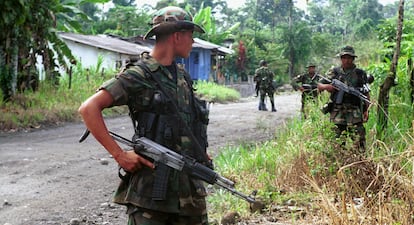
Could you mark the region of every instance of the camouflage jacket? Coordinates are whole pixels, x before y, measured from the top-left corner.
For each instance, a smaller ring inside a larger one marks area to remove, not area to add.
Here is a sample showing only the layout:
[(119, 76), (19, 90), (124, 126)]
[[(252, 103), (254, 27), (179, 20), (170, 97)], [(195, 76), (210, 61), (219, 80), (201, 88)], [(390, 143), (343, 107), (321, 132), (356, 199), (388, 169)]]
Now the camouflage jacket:
[(310, 92), (311, 90), (316, 89), (319, 78), (318, 74), (310, 75), (309, 73), (306, 73), (298, 75), (292, 79), (292, 86), (296, 91), (299, 87), (299, 84), (303, 86), (306, 85), (310, 86), (309, 87), (309, 90), (307, 89), (308, 87), (304, 87), (306, 92), (307, 91)]
[[(129, 204), (153, 210), (171, 213), (177, 213), (181, 215), (193, 215), (191, 216), (203, 215), (207, 214), (205, 201), (206, 191), (202, 181), (191, 177), (186, 173), (177, 171), (171, 169), (169, 173), (167, 195), (165, 200), (154, 200), (152, 197), (153, 185), (155, 178), (154, 170), (146, 167), (131, 175), (129, 180), (121, 182), (115, 194), (114, 199), (116, 203), (128, 205)], [(104, 83), (101, 88), (106, 90), (113, 96), (114, 100), (113, 106), (124, 105), (128, 105), (133, 120), (146, 113), (151, 113), (161, 109), (160, 115), (156, 114), (155, 121), (159, 117), (175, 113), (170, 109), (166, 108), (167, 104), (163, 98), (159, 96), (160, 92), (156, 82), (137, 64), (130, 63), (114, 78)], [(182, 117), (188, 124), (191, 128), (191, 121), (194, 120), (192, 99), (194, 95), (191, 84), (188, 83), (187, 75), (183, 67), (176, 66), (176, 76), (165, 67), (161, 65), (147, 53), (142, 53), (141, 60), (155, 76), (158, 76), (161, 82), (171, 95), (169, 99), (176, 102)], [(191, 155), (191, 140), (180, 132), (178, 136), (179, 140), (172, 146), (166, 146), (179, 153)], [(171, 129), (177, 129), (181, 126), (175, 122), (179, 121), (173, 117), (167, 117), (169, 121), (173, 122)], [(151, 129), (148, 133), (169, 131), (164, 127)], [(135, 135), (141, 136), (140, 131), (136, 126)], [(148, 117), (143, 121), (137, 123), (150, 123)], [(161, 140), (155, 138), (154, 141), (164, 145)], [(167, 135), (177, 136), (174, 132)], [(161, 122), (154, 121), (155, 126)], [(167, 136), (163, 132), (162, 137)], [(154, 125), (150, 125), (149, 129)]]
[[(334, 104), (330, 114), (330, 118), (333, 123), (340, 125), (351, 125), (363, 122), (363, 113), (366, 108), (364, 106), (365, 102), (353, 95), (346, 93), (344, 95), (342, 104), (335, 104), (335, 100), (337, 96), (338, 92), (333, 92), (335, 93), (331, 93), (331, 100)], [(337, 79), (343, 82), (347, 85), (359, 89), (363, 87), (367, 82), (367, 75), (365, 71), (354, 66), (352, 69), (344, 71), (342, 67), (336, 67), (328, 71), (327, 75), (329, 79)], [(325, 80), (321, 79), (322, 84), (328, 82)]]
[(254, 78), (256, 82), (258, 82), (260, 90), (266, 90), (273, 89), (273, 82), (274, 74), (268, 67), (264, 66), (260, 67), (261, 68), (256, 69)]

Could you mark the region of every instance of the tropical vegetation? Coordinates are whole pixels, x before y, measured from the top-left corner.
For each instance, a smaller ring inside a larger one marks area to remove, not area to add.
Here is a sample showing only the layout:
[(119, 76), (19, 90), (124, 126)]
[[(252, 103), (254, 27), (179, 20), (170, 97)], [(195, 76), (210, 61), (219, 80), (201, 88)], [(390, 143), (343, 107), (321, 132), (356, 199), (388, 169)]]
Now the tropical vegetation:
[[(142, 35), (147, 31), (153, 9), (169, 5), (178, 5), (192, 12), (196, 21), (204, 26), (207, 32), (199, 37), (217, 44), (231, 43), (235, 53), (225, 59), (221, 66), (225, 72), (246, 82), (262, 58), (266, 59), (279, 82), (289, 83), (292, 76), (302, 72), (307, 62), (316, 63), (321, 74), (338, 63), (336, 55), (343, 45), (352, 45), (356, 50), (357, 64), (375, 77), (371, 94), (372, 103), (370, 118), (366, 126), (369, 135), (368, 148), (363, 158), (356, 159), (337, 149), (331, 143), (332, 135), (329, 131), (332, 125), (319, 110), (324, 98), (310, 109), (311, 115), (308, 120), (292, 120), (280, 134), (277, 140), (229, 149), (217, 157), (217, 168), (226, 175), (240, 174), (233, 177), (247, 189), (259, 189), (258, 195), (270, 202), (282, 201), (280, 190), (285, 189), (293, 196), (299, 195), (318, 200), (321, 211), (326, 215), (330, 224), (413, 224), (412, 205), (414, 195), (411, 190), (413, 165), (412, 154), (414, 140), (412, 134), (414, 90), (413, 54), (414, 38), (413, 1), (401, 1), (383, 6), (376, 0), (308, 0), (306, 9), (297, 8), (293, 0), (249, 0), (240, 8), (230, 8), (225, 0), (159, 0), (154, 8), (150, 4), (137, 7), (134, 0), (112, 0), (110, 9), (108, 0), (5, 0), (0, 2), (0, 27), (3, 31), (0, 35), (0, 128), (13, 130), (17, 127), (36, 127), (44, 123), (70, 121), (77, 118), (76, 109), (85, 98), (94, 92), (101, 82), (113, 75), (115, 70), (101, 74), (99, 58), (95, 68), (82, 68), (82, 62), (77, 62), (66, 45), (58, 36), (58, 31), (66, 31), (89, 34), (110, 34), (125, 37)], [(225, 91), (217, 84), (199, 82), (199, 93), (212, 100), (221, 99), (238, 99), (238, 95), (231, 91)], [(352, 197), (362, 197), (366, 200), (364, 207), (356, 209), (351, 203)], [(241, 204), (228, 201), (222, 207), (231, 208)], [(214, 96), (216, 92), (229, 93), (225, 97)], [(106, 115), (113, 115), (121, 112), (108, 110)], [(38, 65), (44, 68), (45, 74), (39, 74)], [(90, 70), (92, 79), (85, 75), (85, 69)], [(210, 204), (220, 204), (213, 197)], [(73, 69), (73, 76), (69, 77), (67, 71)], [(344, 159), (350, 159), (354, 162), (349, 164)]]

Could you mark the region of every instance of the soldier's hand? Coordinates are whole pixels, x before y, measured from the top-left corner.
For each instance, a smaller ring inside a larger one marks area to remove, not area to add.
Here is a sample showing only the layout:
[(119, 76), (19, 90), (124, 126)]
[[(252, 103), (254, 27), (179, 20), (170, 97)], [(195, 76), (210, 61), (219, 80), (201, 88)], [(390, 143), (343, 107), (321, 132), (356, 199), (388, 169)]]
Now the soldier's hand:
[(364, 112), (363, 115), (363, 122), (367, 122), (369, 118), (369, 114), (368, 110)]
[(149, 168), (154, 168), (154, 164), (152, 163), (148, 160), (135, 153), (134, 151), (123, 151), (122, 153), (118, 155), (115, 159), (124, 170), (130, 172), (134, 172), (140, 169), (144, 166), (151, 167)]
[(333, 85), (329, 84), (323, 84), (319, 83), (318, 82), (317, 87), (319, 91), (323, 91), (325, 90), (329, 92), (334, 92), (336, 90)]

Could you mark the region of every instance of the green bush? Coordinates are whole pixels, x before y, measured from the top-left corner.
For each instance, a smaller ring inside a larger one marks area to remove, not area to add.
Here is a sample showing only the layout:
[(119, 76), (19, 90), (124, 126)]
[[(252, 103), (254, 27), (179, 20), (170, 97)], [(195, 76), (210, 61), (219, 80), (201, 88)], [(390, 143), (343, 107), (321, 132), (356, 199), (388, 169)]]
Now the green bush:
[(228, 102), (232, 102), (236, 101), (240, 99), (240, 94), (237, 90), (225, 87), (226, 86), (215, 84), (217, 83), (202, 81), (200, 81), (195, 84), (196, 92), (196, 93), (204, 99), (211, 102), (217, 102), (221, 103)]

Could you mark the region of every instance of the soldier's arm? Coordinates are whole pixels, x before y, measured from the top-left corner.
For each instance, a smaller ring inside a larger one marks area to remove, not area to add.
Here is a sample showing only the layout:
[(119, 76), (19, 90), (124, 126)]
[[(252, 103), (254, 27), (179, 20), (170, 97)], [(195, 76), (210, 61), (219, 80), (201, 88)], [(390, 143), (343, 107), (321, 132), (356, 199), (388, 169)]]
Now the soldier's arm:
[(113, 157), (119, 164), (123, 168), (127, 171), (132, 172), (140, 168), (144, 165), (154, 168), (153, 167), (152, 163), (145, 159), (139, 156), (132, 151), (124, 151), (113, 139), (110, 135), (103, 118), (102, 110), (111, 106), (114, 101), (112, 96), (106, 89), (101, 89), (96, 93), (89, 98), (84, 102), (82, 104), (78, 110), (82, 117), (87, 128), (90, 132), (96, 139)]

